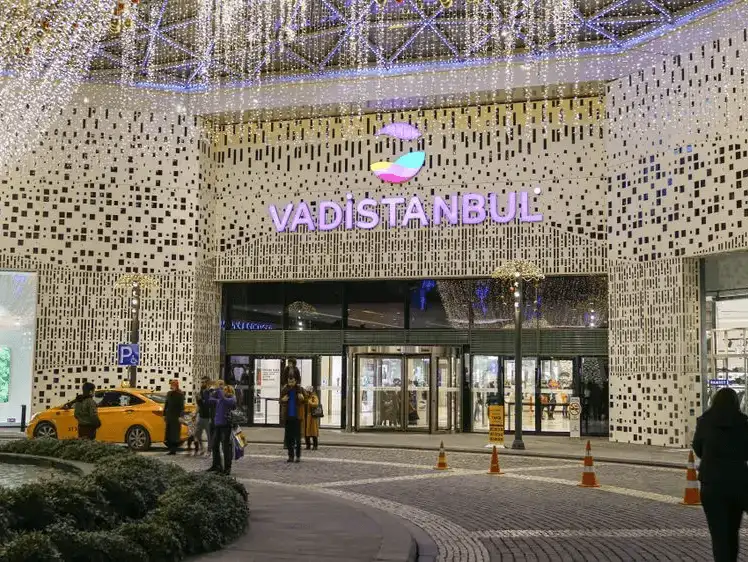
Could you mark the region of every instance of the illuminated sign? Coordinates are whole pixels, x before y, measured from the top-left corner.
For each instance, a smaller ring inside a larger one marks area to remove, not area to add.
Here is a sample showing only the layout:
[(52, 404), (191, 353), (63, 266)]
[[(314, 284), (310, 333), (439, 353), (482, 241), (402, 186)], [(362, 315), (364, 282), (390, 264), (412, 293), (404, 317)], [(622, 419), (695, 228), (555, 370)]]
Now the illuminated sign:
[[(308, 231), (330, 231), (338, 229), (353, 230), (359, 229), (370, 230), (380, 225), (387, 228), (405, 228), (439, 226), (479, 225), (487, 221), (500, 224), (513, 222), (530, 223), (543, 221), (543, 215), (531, 212), (530, 203), (531, 194), (525, 191), (502, 194), (493, 193), (483, 194), (476, 193), (454, 194), (445, 197), (433, 196), (426, 206), (418, 195), (407, 198), (402, 196), (384, 197), (378, 199), (366, 198), (355, 202), (352, 194), (347, 194), (345, 204), (331, 201), (288, 203), (282, 210), (273, 205), (269, 205), (269, 213), (277, 232), (297, 232), (301, 226)], [(534, 194), (539, 195), (541, 189), (535, 188)]]
[[(425, 152), (419, 151), (409, 153), (399, 157), (395, 162), (381, 161), (371, 164), (370, 169), (382, 181), (395, 184), (405, 182), (411, 179), (421, 170), (425, 162)], [(390, 123), (378, 131), (377, 136), (390, 136), (402, 141), (410, 141), (418, 139), (421, 135), (420, 131), (415, 127), (407, 123)]]

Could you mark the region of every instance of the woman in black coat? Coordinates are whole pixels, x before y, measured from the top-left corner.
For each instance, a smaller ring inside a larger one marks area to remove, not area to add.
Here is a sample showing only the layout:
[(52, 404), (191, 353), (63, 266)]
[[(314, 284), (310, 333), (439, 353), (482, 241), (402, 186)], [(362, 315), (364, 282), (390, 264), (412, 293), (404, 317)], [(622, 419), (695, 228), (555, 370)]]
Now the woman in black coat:
[(699, 477), (701, 484), (701, 499), (711, 536), (715, 562), (734, 562), (738, 560), (739, 534), (743, 513), (748, 506), (748, 418), (741, 412), (737, 394), (731, 388), (723, 388), (715, 394), (711, 406), (697, 422), (693, 445), (694, 453), (701, 458)]
[(165, 429), (165, 442), (169, 450), (169, 455), (175, 455), (180, 444), (181, 432), (181, 423), (180, 418), (184, 413), (185, 399), (184, 395), (179, 388), (179, 381), (175, 379), (170, 382), (170, 390), (167, 394), (166, 401), (164, 407)]

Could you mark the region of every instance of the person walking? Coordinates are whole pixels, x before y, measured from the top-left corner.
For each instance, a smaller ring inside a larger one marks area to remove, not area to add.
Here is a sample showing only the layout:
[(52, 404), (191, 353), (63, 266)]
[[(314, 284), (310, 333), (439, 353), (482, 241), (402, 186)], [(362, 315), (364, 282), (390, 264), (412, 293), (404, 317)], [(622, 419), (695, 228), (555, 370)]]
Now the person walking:
[(100, 419), (98, 413), (97, 405), (93, 398), (93, 394), (95, 390), (95, 385), (90, 382), (85, 382), (82, 386), (82, 394), (76, 397), (74, 405), (74, 416), (78, 423), (78, 437), (81, 439), (95, 440), (97, 430), (101, 425)]
[(206, 448), (203, 444), (203, 436), (207, 437), (206, 441), (208, 454), (212, 452), (211, 441), (211, 434), (210, 430), (211, 422), (210, 391), (208, 385), (208, 378), (203, 378), (197, 398), (197, 421), (195, 431), (195, 441), (199, 446), (201, 456), (205, 454)]
[(170, 390), (167, 394), (164, 408), (165, 430), (165, 444), (169, 450), (167, 455), (175, 455), (180, 444), (181, 432), (181, 419), (183, 415), (185, 402), (185, 397), (179, 387), (179, 381), (173, 378), (170, 382)]
[[(232, 440), (232, 431), (230, 413), (236, 406), (236, 400), (233, 388), (219, 381), (219, 385), (214, 391), (209, 399), (211, 404), (215, 405), (212, 451), (212, 465), (208, 470), (212, 472), (221, 472), (227, 475), (230, 474), (234, 452)], [(220, 457), (223, 452), (223, 465)]]
[(303, 415), (302, 427), (306, 446), (306, 450), (318, 450), (318, 443), (320, 422), (320, 418), (314, 416), (315, 409), (320, 405), (320, 401), (315, 392), (313, 387), (309, 386), (306, 390), (306, 401), (302, 409)]
[(712, 548), (715, 562), (737, 562), (739, 550), (739, 534), (743, 513), (748, 507), (748, 422), (748, 418), (742, 413), (736, 392), (730, 388), (723, 388), (715, 394), (710, 408), (698, 419), (692, 448), (701, 461), (699, 468), (699, 479), (701, 483), (701, 500), (712, 541)]
[(285, 426), (284, 441), (284, 445), (288, 452), (288, 462), (294, 462), (294, 452), (296, 463), (300, 462), (301, 454), (301, 420), (303, 416), (303, 410), (306, 399), (305, 393), (296, 377), (295, 373), (289, 371), (287, 384), (281, 390), (280, 405), (281, 403), (281, 423)]

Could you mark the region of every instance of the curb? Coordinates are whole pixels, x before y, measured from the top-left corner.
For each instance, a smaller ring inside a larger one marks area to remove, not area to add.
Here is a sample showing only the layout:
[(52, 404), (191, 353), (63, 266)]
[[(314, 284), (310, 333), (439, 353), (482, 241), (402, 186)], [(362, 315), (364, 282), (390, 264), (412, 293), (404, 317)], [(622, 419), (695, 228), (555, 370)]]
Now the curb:
[[(613, 458), (595, 455), (594, 458), (596, 463), (629, 465), (658, 468), (681, 469), (686, 469), (686, 462), (648, 461), (650, 460)], [(338, 443), (324, 443), (324, 447), (407, 450), (435, 452), (438, 448), (419, 445), (407, 445), (409, 446), (366, 443)], [(538, 452), (525, 450), (501, 449), (501, 456), (518, 456), (561, 460), (582, 461), (584, 454), (575, 455)], [(492, 450), (483, 448), (459, 447), (444, 447), (447, 452), (491, 455)], [(278, 440), (253, 440), (249, 439), (248, 444), (265, 445), (279, 445)]]
[(93, 469), (93, 465), (76, 461), (66, 460), (57, 458), (23, 454), (17, 453), (0, 453), (0, 464), (4, 463), (11, 464), (19, 464), (39, 466), (56, 469), (62, 471), (82, 476), (90, 474)]

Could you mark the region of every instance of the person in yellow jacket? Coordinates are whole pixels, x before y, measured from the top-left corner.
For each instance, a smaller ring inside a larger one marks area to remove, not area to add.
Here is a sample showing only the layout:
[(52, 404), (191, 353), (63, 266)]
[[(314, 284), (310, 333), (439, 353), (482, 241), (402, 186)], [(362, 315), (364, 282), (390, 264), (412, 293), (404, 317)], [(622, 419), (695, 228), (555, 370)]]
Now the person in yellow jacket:
[(306, 389), (307, 399), (303, 410), (302, 430), (305, 438), (306, 448), (308, 450), (312, 448), (318, 450), (318, 443), (320, 419), (311, 415), (320, 402), (312, 386)]

